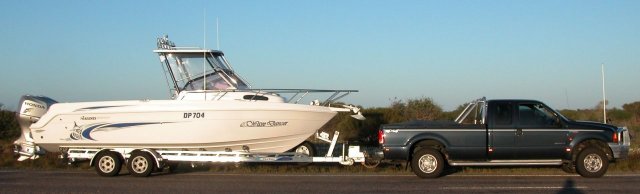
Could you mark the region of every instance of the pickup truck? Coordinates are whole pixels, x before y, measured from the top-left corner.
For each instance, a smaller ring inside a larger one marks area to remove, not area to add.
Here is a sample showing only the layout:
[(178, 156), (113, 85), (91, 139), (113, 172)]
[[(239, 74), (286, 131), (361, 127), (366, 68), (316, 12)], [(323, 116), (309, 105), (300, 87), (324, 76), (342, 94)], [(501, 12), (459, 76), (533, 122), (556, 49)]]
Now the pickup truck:
[(515, 166), (554, 165), (561, 166), (564, 171), (570, 173), (577, 173), (584, 177), (601, 177), (606, 173), (609, 163), (619, 159), (627, 159), (630, 145), (630, 136), (627, 128), (592, 122), (575, 121), (567, 118), (541, 102), (533, 100), (488, 100), (481, 98), (469, 103), (459, 116), (453, 121), (412, 121), (382, 125), (378, 133), (379, 142), (385, 159), (408, 162), (416, 175), (422, 178), (438, 178), (447, 164), (451, 166)]

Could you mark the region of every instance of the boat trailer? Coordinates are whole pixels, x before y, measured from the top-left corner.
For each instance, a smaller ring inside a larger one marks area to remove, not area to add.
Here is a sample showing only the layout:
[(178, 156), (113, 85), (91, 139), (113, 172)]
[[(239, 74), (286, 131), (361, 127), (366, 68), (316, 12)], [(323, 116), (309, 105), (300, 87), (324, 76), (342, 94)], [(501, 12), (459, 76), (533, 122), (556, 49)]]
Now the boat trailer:
[(335, 131), (331, 140), (326, 132), (316, 133), (316, 138), (326, 142), (330, 143), (329, 149), (325, 155), (316, 157), (301, 153), (294, 152), (276, 153), (252, 153), (247, 150), (237, 151), (228, 150), (224, 151), (209, 151), (203, 150), (199, 151), (154, 149), (142, 148), (65, 148), (59, 158), (68, 160), (69, 164), (90, 160), (90, 166), (94, 166), (98, 174), (104, 176), (114, 176), (118, 174), (122, 165), (125, 164), (133, 176), (147, 176), (156, 171), (165, 167), (176, 168), (178, 163), (191, 162), (193, 167), (197, 163), (309, 163), (338, 163), (342, 165), (352, 165), (356, 163), (360, 163), (367, 168), (375, 168), (380, 162), (382, 158), (378, 152), (371, 153), (362, 147), (357, 145), (350, 145), (342, 144), (342, 153), (338, 156), (334, 156), (333, 152), (337, 143), (339, 132)]

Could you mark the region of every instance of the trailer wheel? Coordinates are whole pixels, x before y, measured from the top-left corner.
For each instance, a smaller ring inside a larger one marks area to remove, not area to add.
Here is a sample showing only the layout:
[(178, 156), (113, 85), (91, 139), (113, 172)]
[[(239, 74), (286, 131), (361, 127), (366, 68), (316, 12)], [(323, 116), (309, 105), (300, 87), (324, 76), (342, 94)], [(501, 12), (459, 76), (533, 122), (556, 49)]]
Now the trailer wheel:
[(312, 144), (306, 141), (302, 143), (295, 148), (294, 151), (296, 153), (304, 154), (311, 157), (315, 156), (315, 150)]
[(127, 167), (131, 174), (131, 175), (139, 177), (144, 177), (149, 176), (154, 169), (155, 163), (152, 156), (148, 153), (140, 151), (134, 151), (131, 155), (128, 161)]
[(444, 168), (444, 161), (442, 155), (436, 150), (428, 148), (423, 148), (425, 149), (418, 150), (413, 156), (411, 163), (412, 170), (418, 177), (423, 178), (434, 178), (439, 177), (442, 172)]
[(582, 150), (578, 156), (576, 163), (576, 169), (579, 174), (584, 177), (591, 178), (596, 178), (601, 177), (607, 172), (609, 162), (607, 157), (602, 150), (595, 148), (592, 147)]
[(122, 161), (119, 156), (115, 152), (109, 151), (100, 152), (97, 157), (96, 155), (97, 161), (95, 164), (95, 169), (97, 173), (101, 176), (109, 177), (117, 175), (120, 171), (122, 166)]

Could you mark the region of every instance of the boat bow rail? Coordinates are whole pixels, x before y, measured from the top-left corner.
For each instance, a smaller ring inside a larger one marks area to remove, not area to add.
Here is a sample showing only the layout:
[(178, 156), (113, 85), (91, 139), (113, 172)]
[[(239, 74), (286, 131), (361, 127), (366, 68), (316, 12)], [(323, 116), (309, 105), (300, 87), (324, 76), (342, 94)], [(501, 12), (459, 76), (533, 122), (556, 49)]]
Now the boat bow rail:
[(214, 94), (213, 100), (221, 100), (222, 98), (230, 93), (237, 92), (253, 93), (256, 95), (244, 100), (249, 100), (258, 101), (260, 96), (265, 94), (269, 94), (281, 96), (283, 94), (291, 94), (285, 102), (289, 103), (293, 103), (297, 104), (308, 95), (314, 93), (331, 93), (331, 95), (322, 101), (314, 100), (312, 105), (316, 105), (329, 106), (333, 103), (335, 103), (339, 100), (352, 93), (358, 92), (358, 90), (330, 90), (308, 89), (227, 89), (223, 90), (205, 90), (183, 91), (181, 96), (185, 96), (189, 94), (193, 94), (212, 93)]

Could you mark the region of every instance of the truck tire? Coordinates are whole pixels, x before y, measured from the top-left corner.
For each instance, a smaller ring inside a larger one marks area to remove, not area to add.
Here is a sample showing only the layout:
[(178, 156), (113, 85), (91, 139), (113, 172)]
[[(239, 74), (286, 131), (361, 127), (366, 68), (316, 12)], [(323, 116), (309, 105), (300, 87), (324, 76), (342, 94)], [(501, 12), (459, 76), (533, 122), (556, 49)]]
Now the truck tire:
[(127, 167), (132, 176), (143, 177), (149, 176), (154, 169), (155, 165), (153, 158), (149, 153), (140, 151), (134, 151), (131, 155), (128, 161)]
[(607, 172), (609, 162), (607, 157), (603, 151), (599, 149), (593, 147), (589, 147), (581, 151), (577, 158), (576, 165), (576, 169), (579, 174), (584, 177), (591, 178), (596, 178), (601, 177)]
[(433, 149), (427, 148), (423, 148), (425, 149), (418, 150), (413, 156), (411, 163), (412, 170), (418, 177), (423, 178), (436, 178), (440, 176), (443, 171), (444, 167), (444, 161), (442, 155), (439, 151)]
[(110, 151), (104, 151), (99, 153), (96, 157), (96, 161), (94, 165), (96, 171), (98, 175), (102, 176), (109, 177), (117, 175), (120, 171), (122, 166), (122, 161), (118, 155), (117, 153)]

